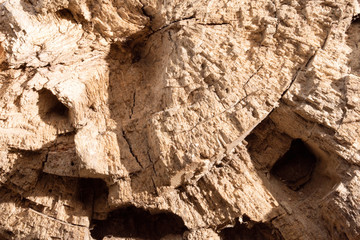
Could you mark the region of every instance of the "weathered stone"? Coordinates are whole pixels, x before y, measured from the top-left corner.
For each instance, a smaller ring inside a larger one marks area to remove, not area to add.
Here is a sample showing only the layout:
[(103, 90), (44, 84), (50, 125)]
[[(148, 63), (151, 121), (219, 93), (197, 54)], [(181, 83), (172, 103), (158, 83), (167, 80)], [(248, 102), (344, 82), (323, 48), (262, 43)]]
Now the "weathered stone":
[[(87, 239), (102, 237), (106, 239), (142, 238), (183, 239), (223, 239), (241, 237), (275, 239), (359, 239), (359, 235), (360, 99), (359, 2), (354, 0), (241, 0), (201, 1), (189, 0), (160, 1), (154, 0), (99, 1), (61, 0), (0, 0), (0, 238)], [(148, 222), (157, 232), (146, 227), (144, 220)]]

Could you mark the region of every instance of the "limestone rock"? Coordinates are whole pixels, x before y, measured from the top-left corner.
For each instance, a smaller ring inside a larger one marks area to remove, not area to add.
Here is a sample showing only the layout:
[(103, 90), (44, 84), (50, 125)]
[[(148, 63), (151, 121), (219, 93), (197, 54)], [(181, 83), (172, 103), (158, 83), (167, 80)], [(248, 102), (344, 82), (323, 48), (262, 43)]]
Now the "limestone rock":
[(0, 238), (11, 239), (313, 239), (360, 239), (359, 195), (360, 177), (360, 66), (358, 45), (360, 38), (360, 6), (357, 0), (218, 0), (185, 0), (163, 1), (154, 0), (94, 1), (72, 0), (0, 0)]

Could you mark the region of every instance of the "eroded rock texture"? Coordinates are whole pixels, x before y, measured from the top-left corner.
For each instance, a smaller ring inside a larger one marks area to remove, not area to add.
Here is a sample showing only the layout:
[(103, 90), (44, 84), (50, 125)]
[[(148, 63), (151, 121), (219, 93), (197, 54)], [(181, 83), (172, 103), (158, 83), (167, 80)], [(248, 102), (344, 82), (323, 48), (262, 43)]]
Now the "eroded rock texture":
[(187, 0), (160, 1), (156, 0), (55, 0), (2, 0), (0, 4), (0, 173), (0, 238), (11, 239), (263, 239), (360, 239), (360, 52), (359, 47), (360, 36), (359, 5), (357, 0)]

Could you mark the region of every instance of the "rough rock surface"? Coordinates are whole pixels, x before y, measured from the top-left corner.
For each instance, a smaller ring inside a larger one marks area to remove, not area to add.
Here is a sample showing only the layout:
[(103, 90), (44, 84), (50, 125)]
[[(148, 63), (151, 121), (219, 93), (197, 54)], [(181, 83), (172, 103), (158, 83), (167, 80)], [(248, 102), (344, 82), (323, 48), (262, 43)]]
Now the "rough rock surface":
[(360, 239), (360, 35), (359, 4), (357, 0), (126, 0), (122, 1), (108, 0), (0, 0), (0, 238), (9, 239), (258, 239)]

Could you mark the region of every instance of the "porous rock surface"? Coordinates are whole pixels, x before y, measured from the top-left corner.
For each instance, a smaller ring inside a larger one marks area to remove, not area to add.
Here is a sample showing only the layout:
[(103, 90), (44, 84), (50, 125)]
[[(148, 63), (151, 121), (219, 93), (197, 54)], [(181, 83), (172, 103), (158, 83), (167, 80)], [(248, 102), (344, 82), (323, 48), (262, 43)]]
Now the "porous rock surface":
[(358, 0), (123, 0), (0, 0), (0, 238), (9, 239), (351, 239), (360, 239), (360, 21), (356, 19), (360, 11)]

